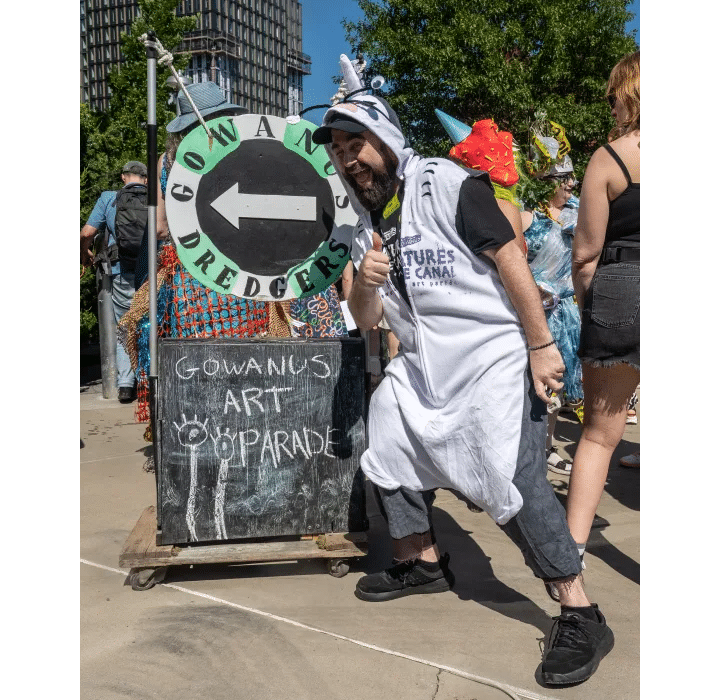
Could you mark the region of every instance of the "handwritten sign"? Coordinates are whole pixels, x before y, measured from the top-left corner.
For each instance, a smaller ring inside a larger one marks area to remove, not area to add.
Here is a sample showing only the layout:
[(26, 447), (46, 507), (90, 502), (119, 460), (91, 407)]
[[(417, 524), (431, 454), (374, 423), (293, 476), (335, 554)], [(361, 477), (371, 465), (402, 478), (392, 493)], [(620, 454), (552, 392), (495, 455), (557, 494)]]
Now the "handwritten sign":
[(358, 461), (365, 448), (364, 396), (364, 352), (360, 338), (324, 340), (160, 339), (158, 351), (159, 374), (158, 401), (159, 466), (157, 470), (158, 492), (158, 522), (162, 544), (365, 530), (364, 487)]

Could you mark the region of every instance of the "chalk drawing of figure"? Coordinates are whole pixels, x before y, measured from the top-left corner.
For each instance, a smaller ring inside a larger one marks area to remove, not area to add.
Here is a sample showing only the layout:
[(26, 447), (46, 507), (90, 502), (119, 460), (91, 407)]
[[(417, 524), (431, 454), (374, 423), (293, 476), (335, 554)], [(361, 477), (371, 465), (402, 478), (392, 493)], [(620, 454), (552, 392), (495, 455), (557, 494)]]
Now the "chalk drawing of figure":
[(190, 467), (191, 478), (186, 513), (186, 519), (191, 541), (198, 541), (195, 525), (195, 505), (197, 490), (197, 450), (206, 440), (208, 436), (207, 423), (209, 419), (202, 423), (194, 416), (193, 420), (188, 420), (182, 413), (182, 426), (174, 422), (173, 423), (178, 432), (178, 440), (182, 446), (189, 447), (191, 452)]
[(225, 496), (229, 467), (229, 463), (234, 454), (234, 440), (237, 435), (232, 435), (226, 430), (222, 433), (219, 427), (217, 430), (217, 438), (211, 434), (214, 445), (215, 454), (220, 460), (220, 465), (214, 501), (214, 517), (216, 533), (216, 537), (220, 539), (227, 539), (224, 510), (225, 506)]

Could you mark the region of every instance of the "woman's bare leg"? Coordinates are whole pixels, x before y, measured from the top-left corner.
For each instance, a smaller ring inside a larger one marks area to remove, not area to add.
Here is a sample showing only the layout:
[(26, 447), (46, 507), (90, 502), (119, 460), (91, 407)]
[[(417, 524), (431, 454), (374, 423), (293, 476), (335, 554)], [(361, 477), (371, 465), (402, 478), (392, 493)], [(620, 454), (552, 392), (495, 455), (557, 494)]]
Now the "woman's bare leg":
[(583, 430), (574, 459), (569, 485), (567, 504), (567, 515), (570, 532), (577, 544), (584, 544), (587, 540), (595, 513), (603, 492), (611, 458), (624, 432), (628, 402), (639, 382), (639, 370), (623, 363), (610, 367), (594, 367), (583, 363), (583, 386), (585, 399)]

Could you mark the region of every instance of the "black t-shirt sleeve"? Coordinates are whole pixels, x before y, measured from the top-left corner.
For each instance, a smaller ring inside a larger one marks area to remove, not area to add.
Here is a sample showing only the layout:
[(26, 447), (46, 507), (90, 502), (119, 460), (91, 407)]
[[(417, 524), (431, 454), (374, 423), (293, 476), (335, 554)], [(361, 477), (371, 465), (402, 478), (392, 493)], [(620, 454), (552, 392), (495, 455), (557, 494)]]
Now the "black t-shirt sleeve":
[(510, 223), (497, 204), (492, 186), (485, 177), (472, 176), (463, 181), (460, 189), (456, 217), (456, 228), (460, 236), (473, 253), (477, 255), (487, 249), (500, 247), (515, 238), (514, 232)]

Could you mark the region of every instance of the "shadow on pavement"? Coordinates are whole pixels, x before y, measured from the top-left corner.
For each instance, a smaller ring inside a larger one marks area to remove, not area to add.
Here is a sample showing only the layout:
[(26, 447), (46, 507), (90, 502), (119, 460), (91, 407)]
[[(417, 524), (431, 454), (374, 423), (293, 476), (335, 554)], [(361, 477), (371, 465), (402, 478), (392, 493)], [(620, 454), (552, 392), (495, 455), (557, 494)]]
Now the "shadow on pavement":
[[(594, 524), (587, 542), (586, 551), (596, 556), (621, 575), (640, 585), (640, 564), (624, 553), (604, 537), (603, 531), (608, 524), (612, 525), (606, 521), (605, 525), (599, 527)], [(613, 458), (613, 463), (610, 467), (606, 489), (617, 500), (627, 507), (639, 511), (639, 475), (616, 465), (617, 458)], [(551, 481), (557, 496), (564, 509), (567, 505), (567, 481), (559, 478)], [(623, 498), (619, 498), (610, 490), (609, 485), (614, 482), (616, 492), (622, 492)], [(627, 476), (622, 472), (630, 472)]]
[[(449, 551), (451, 555), (451, 567), (456, 577), (456, 582), (452, 592), (462, 600), (471, 600), (509, 618), (534, 625), (544, 636), (551, 626), (551, 617), (531, 600), (500, 581), (495, 576), (489, 558), (471, 537), (471, 532), (464, 529), (444, 510), (433, 506), (433, 522), (441, 551)], [(196, 581), (225, 580), (306, 575), (328, 575), (326, 562), (320, 558), (289, 562), (246, 564), (205, 564), (193, 567), (186, 565), (169, 567), (164, 582), (181, 584)], [(389, 566), (392, 558), (391, 542), (384, 520), (378, 515), (371, 515), (368, 536), (368, 555), (351, 561), (351, 572), (377, 572)]]
[[(524, 595), (497, 579), (493, 571), (491, 560), (471, 536), (471, 532), (462, 528), (447, 512), (437, 507), (433, 507), (433, 523), (441, 552), (449, 551), (451, 555), (451, 567), (456, 577), (456, 581), (453, 591), (461, 600), (470, 600), (505, 616), (536, 627), (544, 635), (551, 625), (551, 618), (545, 611)], [(531, 570), (527, 569), (527, 577), (534, 578)], [(538, 579), (538, 587), (543, 585)]]
[(86, 391), (91, 384), (101, 383), (102, 379), (101, 364), (99, 346), (89, 345), (81, 346), (80, 357), (80, 384), (81, 392)]
[(619, 550), (611, 543), (606, 540), (601, 532), (591, 532), (588, 544), (586, 550), (587, 551), (600, 559), (624, 577), (639, 585), (640, 583), (640, 564)]
[(638, 443), (621, 440), (611, 462), (605, 487), (605, 491), (624, 506), (634, 511), (640, 512), (640, 470), (636, 468), (626, 468), (619, 465), (618, 460), (622, 457), (638, 450)]
[(566, 413), (561, 411), (559, 419), (556, 424), (554, 435), (554, 439), (566, 442), (572, 443), (565, 446), (569, 454), (573, 456), (582, 431), (582, 425), (575, 415)]
[[(611, 462), (605, 486), (605, 490), (615, 501), (632, 511), (640, 512), (640, 476), (639, 469), (620, 467), (618, 461), (621, 457), (637, 451), (639, 446), (637, 442), (622, 439), (615, 451)], [(604, 537), (601, 527), (593, 527), (587, 545), (587, 551), (600, 559), (620, 574), (639, 585), (640, 581), (640, 564), (622, 552)], [(582, 430), (582, 424), (571, 416), (569, 420), (559, 420), (554, 433), (559, 440), (571, 442), (564, 447), (573, 459)], [(566, 508), (567, 498), (567, 478), (552, 478), (551, 482), (562, 505)]]
[(325, 561), (321, 559), (309, 559), (300, 561), (269, 563), (241, 564), (217, 564), (187, 565), (169, 566), (163, 583), (174, 583), (180, 585), (197, 581), (233, 580), (308, 575), (328, 575)]
[[(611, 463), (605, 488), (606, 492), (622, 505), (634, 511), (640, 511), (640, 488), (639, 469), (624, 468), (619, 466), (618, 461), (621, 457), (633, 453), (639, 449), (638, 443), (622, 439), (615, 450)], [(559, 420), (555, 430), (555, 436), (558, 440), (571, 442), (564, 447), (573, 460), (582, 429), (582, 425), (578, 420)]]
[[(498, 580), (494, 574), (489, 558), (471, 536), (471, 532), (462, 528), (452, 516), (437, 506), (433, 506), (432, 512), (433, 524), (440, 551), (450, 553), (450, 567), (455, 575), (456, 581), (452, 593), (462, 600), (471, 600), (505, 616), (535, 626), (544, 635), (549, 628), (552, 619), (530, 599)], [(378, 572), (389, 566), (392, 560), (392, 545), (385, 521), (377, 512), (373, 513), (374, 502), (370, 500), (368, 504), (369, 510), (370, 529), (368, 533), (369, 554), (354, 565), (366, 573)], [(527, 573), (529, 577), (534, 576), (528, 568)]]

